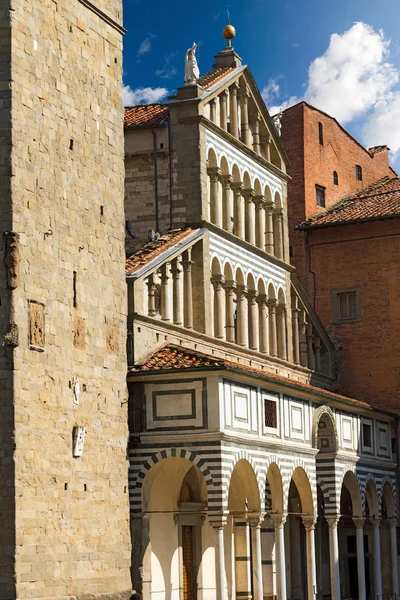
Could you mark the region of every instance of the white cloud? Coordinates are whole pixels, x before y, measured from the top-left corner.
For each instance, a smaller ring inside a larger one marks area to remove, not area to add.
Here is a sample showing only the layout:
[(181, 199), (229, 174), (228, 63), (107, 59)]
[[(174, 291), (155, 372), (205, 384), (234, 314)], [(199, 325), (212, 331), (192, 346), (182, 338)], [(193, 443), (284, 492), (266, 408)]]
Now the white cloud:
[(177, 69), (173, 67), (167, 68), (169, 67), (165, 67), (161, 69), (158, 69), (155, 73), (155, 75), (161, 78), (166, 79), (170, 79), (176, 75), (177, 73)]
[(149, 37), (145, 38), (140, 45), (139, 50), (138, 48), (137, 56), (141, 56), (151, 50), (151, 43)]
[(267, 85), (261, 90), (261, 94), (267, 106), (268, 106), (278, 98), (280, 94), (280, 88), (278, 83), (276, 79), (270, 78)]
[(291, 96), (291, 97), (280, 104), (275, 105), (270, 107), (269, 110), (270, 115), (273, 116), (286, 109), (296, 104), (301, 101), (301, 98), (300, 98), (296, 96)]
[(133, 106), (139, 104), (147, 104), (159, 102), (166, 97), (170, 93), (167, 89), (162, 87), (152, 88), (148, 87), (144, 88), (139, 88), (133, 89), (129, 86), (123, 86), (123, 94), (122, 92), (123, 102), (124, 106)]
[(368, 147), (384, 144), (388, 145), (391, 150), (392, 160), (395, 160), (400, 154), (400, 91), (396, 91), (389, 94), (385, 99), (378, 103), (374, 110), (369, 116), (364, 124), (363, 137)]
[(331, 36), (329, 46), (325, 53), (313, 61), (309, 68), (309, 78), (304, 97), (306, 101), (325, 111), (336, 118), (343, 124), (347, 123), (363, 115), (385, 99), (388, 93), (399, 80), (399, 72), (388, 62), (390, 41), (385, 38), (382, 32), (377, 32), (368, 25), (358, 21), (350, 29), (342, 34), (335, 33)]

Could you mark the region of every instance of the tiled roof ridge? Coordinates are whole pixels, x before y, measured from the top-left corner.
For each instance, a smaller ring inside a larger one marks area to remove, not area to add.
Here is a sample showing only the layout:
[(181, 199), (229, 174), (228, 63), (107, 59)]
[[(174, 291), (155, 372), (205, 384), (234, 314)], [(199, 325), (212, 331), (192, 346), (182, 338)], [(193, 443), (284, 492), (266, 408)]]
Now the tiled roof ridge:
[[(368, 408), (381, 408), (364, 401), (342, 395), (304, 382), (298, 381), (282, 376), (271, 373), (255, 367), (244, 365), (223, 359), (219, 359), (196, 350), (188, 349), (168, 342), (160, 348), (155, 349), (148, 359), (130, 370), (130, 373), (155, 373), (168, 372), (176, 370), (202, 369), (231, 370), (245, 374), (252, 374), (273, 382), (284, 384), (302, 391), (309, 391), (323, 396)], [(172, 364), (168, 364), (162, 355), (163, 350), (165, 352), (170, 351), (175, 353), (172, 358)], [(160, 355), (160, 366), (155, 368), (154, 363), (158, 359), (157, 355)], [(177, 353), (183, 356), (182, 362), (178, 364), (177, 357)], [(185, 357), (189, 357), (190, 362), (187, 365)], [(145, 367), (146, 362), (149, 363), (149, 367)], [(388, 409), (384, 409), (388, 412), (393, 412)]]
[(156, 126), (160, 126), (165, 122), (169, 115), (169, 108), (167, 105), (160, 103), (151, 103), (147, 104), (138, 104), (125, 107), (124, 114), (124, 126), (130, 128), (135, 128)]
[(130, 256), (126, 260), (126, 274), (130, 275), (159, 256), (167, 250), (180, 242), (195, 230), (188, 228), (171, 229), (160, 236), (157, 240), (149, 241), (139, 248)]
[(208, 72), (203, 75), (197, 80), (197, 84), (204, 89), (211, 87), (221, 80), (230, 73), (234, 71), (238, 67), (231, 67), (219, 67)]
[[(387, 186), (392, 185), (396, 182), (400, 182), (398, 177), (392, 178), (384, 176), (363, 189), (343, 197), (331, 206), (323, 211), (303, 221), (298, 227), (300, 229), (316, 225), (327, 217), (342, 212), (345, 208), (358, 203), (366, 202), (371, 199), (398, 193), (400, 188), (388, 189)], [(400, 214), (400, 207), (399, 212), (391, 213), (383, 216), (388, 218), (393, 215)], [(345, 222), (354, 219), (343, 219), (342, 222)], [(367, 217), (371, 219), (377, 218), (377, 216)], [(359, 219), (367, 218), (360, 215)]]

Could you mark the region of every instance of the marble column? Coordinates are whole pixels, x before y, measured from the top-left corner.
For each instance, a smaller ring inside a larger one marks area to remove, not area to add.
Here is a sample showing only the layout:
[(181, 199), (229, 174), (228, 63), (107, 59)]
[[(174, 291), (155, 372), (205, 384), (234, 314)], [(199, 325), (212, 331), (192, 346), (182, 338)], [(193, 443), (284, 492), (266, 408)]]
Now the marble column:
[(233, 232), (233, 205), (232, 190), (231, 186), (232, 182), (232, 176), (228, 174), (229, 175), (222, 175), (220, 179), (222, 186), (222, 225), (223, 229), (231, 233)]
[(275, 250), (275, 256), (282, 260), (284, 259), (283, 242), (283, 215), (281, 210), (276, 210), (275, 215), (274, 239), (276, 243), (274, 244)]
[(259, 351), (259, 334), (258, 327), (259, 323), (258, 306), (256, 301), (258, 294), (256, 290), (248, 290), (247, 296), (248, 300), (248, 313), (249, 335), (249, 347), (253, 350)]
[(286, 326), (286, 308), (284, 304), (279, 304), (277, 308), (277, 314), (278, 336), (278, 355), (282, 360), (287, 360), (287, 349)]
[(247, 297), (246, 299), (247, 291), (247, 287), (238, 283), (237, 288), (237, 321), (236, 325), (237, 329), (237, 343), (241, 346), (248, 346), (248, 332)]
[(156, 316), (157, 313), (156, 308), (156, 301), (155, 297), (156, 291), (156, 285), (154, 282), (154, 276), (150, 275), (148, 278), (146, 283), (148, 288), (148, 314), (151, 318), (152, 317)]
[(321, 340), (319, 336), (315, 335), (313, 339), (315, 354), (315, 368), (317, 372), (321, 372), (322, 371), (321, 360)]
[(181, 263), (179, 258), (172, 260), (172, 266), (171, 270), (173, 281), (173, 320), (174, 324), (179, 325), (183, 325), (182, 312), (182, 297), (181, 280), (180, 276), (182, 271), (181, 267)]
[(216, 99), (212, 99), (210, 102), (210, 120), (214, 123), (216, 123)]
[(227, 131), (227, 100), (229, 92), (225, 90), (219, 95), (220, 109), (220, 127), (225, 131)]
[(250, 148), (250, 136), (249, 125), (248, 106), (249, 92), (246, 88), (240, 92), (241, 121), (241, 141)]
[(278, 356), (277, 337), (277, 317), (276, 313), (278, 304), (278, 300), (273, 299), (268, 300), (269, 319), (269, 352), (270, 356), (276, 357)]
[(248, 600), (252, 600), (251, 589), (251, 569), (250, 546), (250, 534), (249, 525), (244, 516), (234, 518), (234, 536), (235, 558), (235, 572), (236, 594), (237, 598)]
[(259, 348), (260, 352), (267, 354), (269, 349), (269, 344), (268, 319), (267, 296), (264, 294), (259, 294), (257, 299), (259, 310)]
[(192, 270), (191, 249), (190, 249), (183, 253), (183, 259), (182, 263), (184, 275), (184, 325), (186, 329), (193, 329), (193, 300), (192, 277)]
[(263, 600), (263, 588), (262, 565), (261, 531), (261, 527), (263, 522), (263, 517), (251, 517), (248, 519), (251, 530), (252, 545), (253, 567), (253, 588), (254, 594), (253, 596), (254, 600)]
[(254, 189), (243, 189), (243, 194), (245, 201), (245, 237), (246, 241), (255, 246), (255, 207), (253, 199), (254, 197)]
[(219, 339), (224, 339), (224, 321), (223, 317), (224, 313), (224, 296), (225, 296), (223, 287), (224, 279), (222, 275), (219, 274), (212, 277), (212, 284), (214, 288), (214, 336)]
[(270, 254), (274, 255), (274, 242), (273, 219), (273, 206), (272, 202), (267, 202), (265, 205), (265, 213), (266, 217), (265, 226), (265, 251)]
[(379, 599), (382, 595), (382, 569), (381, 560), (380, 537), (380, 519), (372, 518), (371, 521), (373, 528), (373, 546), (374, 550), (373, 554), (374, 566), (374, 580), (375, 596)]
[(326, 517), (329, 528), (329, 537), (330, 559), (330, 570), (331, 592), (331, 600), (341, 600), (340, 572), (338, 538), (338, 530), (337, 528), (339, 517), (335, 516), (333, 517)]
[(390, 530), (390, 536), (391, 558), (392, 584), (392, 594), (399, 596), (399, 580), (398, 567), (397, 544), (397, 519), (393, 518), (388, 519)]
[(293, 349), (293, 360), (295, 364), (300, 364), (300, 352), (299, 329), (299, 315), (300, 311), (298, 307), (298, 300), (297, 296), (292, 296), (292, 327)]
[(303, 517), (303, 521), (306, 531), (306, 542), (307, 564), (307, 576), (308, 600), (314, 600), (316, 593), (317, 580), (316, 577), (316, 565), (315, 542), (315, 527), (317, 519), (314, 517)]
[(225, 290), (225, 304), (226, 326), (226, 340), (230, 342), (235, 342), (235, 321), (234, 317), (235, 309), (234, 297), (236, 288), (236, 282), (234, 281), (230, 280), (225, 282), (224, 286)]
[(234, 182), (231, 187), (234, 191), (234, 234), (238, 237), (243, 240), (245, 239), (245, 227), (244, 204), (244, 199), (242, 193), (243, 188), (243, 184)]
[(235, 83), (229, 87), (230, 95), (230, 132), (235, 138), (239, 139), (238, 116), (238, 85), (235, 81)]
[(210, 221), (216, 225), (222, 228), (222, 207), (220, 199), (220, 195), (219, 191), (220, 185), (219, 178), (221, 174), (220, 168), (209, 168), (208, 173), (210, 180)]
[(286, 583), (286, 568), (285, 553), (284, 530), (284, 525), (287, 518), (280, 515), (272, 515), (271, 518), (274, 526), (275, 536), (276, 564), (277, 600), (287, 600)]
[(365, 567), (364, 538), (364, 519), (360, 518), (353, 518), (353, 521), (356, 528), (357, 559), (358, 587), (358, 600), (366, 600), (366, 590)]
[(266, 221), (264, 205), (264, 199), (265, 199), (263, 195), (256, 195), (254, 198), (254, 202), (256, 209), (256, 215), (255, 219), (256, 223), (255, 229), (256, 233), (256, 241), (255, 239), (256, 246), (262, 250), (264, 250), (265, 242), (265, 223)]
[(165, 263), (161, 268), (161, 314), (162, 320), (168, 322), (171, 320), (170, 309), (170, 279), (169, 275), (170, 267), (170, 263)]
[(214, 530), (216, 535), (215, 556), (216, 584), (216, 600), (227, 600), (227, 598), (225, 564), (224, 535), (224, 528), (226, 524), (226, 517), (218, 518), (209, 517), (209, 521)]
[(307, 326), (306, 313), (304, 309), (300, 309), (299, 322), (299, 337), (300, 359), (300, 364), (305, 367), (308, 367), (308, 357), (307, 334)]
[(260, 114), (258, 114), (253, 118), (250, 123), (252, 131), (253, 141), (253, 151), (257, 153), (258, 154), (260, 154), (260, 136), (259, 129), (261, 118)]
[(308, 360), (308, 366), (311, 370), (315, 370), (315, 356), (313, 346), (313, 327), (312, 323), (308, 323), (307, 326), (307, 338)]

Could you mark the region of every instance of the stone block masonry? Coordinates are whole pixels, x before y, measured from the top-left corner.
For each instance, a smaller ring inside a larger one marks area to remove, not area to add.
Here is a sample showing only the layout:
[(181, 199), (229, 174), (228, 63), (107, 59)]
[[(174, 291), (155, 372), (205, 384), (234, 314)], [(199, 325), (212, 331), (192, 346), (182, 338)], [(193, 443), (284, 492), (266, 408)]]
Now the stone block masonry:
[[(84, 0), (0, 0), (1, 33), (0, 38), (1, 219), (3, 234), (15, 233), (18, 246), (18, 283), (13, 287), (15, 259), (8, 261), (4, 243), (0, 260), (0, 330), (2, 341), (0, 371), (2, 390), (0, 425), (0, 599), (70, 599), (122, 600), (130, 594), (130, 546), (126, 448), (127, 444), (126, 340), (126, 292), (124, 274), (124, 145), (123, 141), (121, 0)], [(84, 426), (87, 431), (82, 458), (72, 458), (72, 434), (74, 426)]]

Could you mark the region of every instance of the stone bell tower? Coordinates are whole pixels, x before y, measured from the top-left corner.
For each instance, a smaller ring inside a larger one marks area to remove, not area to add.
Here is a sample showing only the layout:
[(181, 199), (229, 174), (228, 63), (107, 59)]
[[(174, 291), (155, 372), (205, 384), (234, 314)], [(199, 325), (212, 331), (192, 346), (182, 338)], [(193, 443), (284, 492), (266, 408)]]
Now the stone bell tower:
[(0, 380), (0, 600), (84, 598), (119, 599), (130, 590), (130, 547), (126, 449), (127, 445), (126, 340), (126, 311), (124, 263), (124, 159), (122, 89), (122, 0), (0, 0), (0, 176), (0, 210), (2, 245), (0, 260)]

